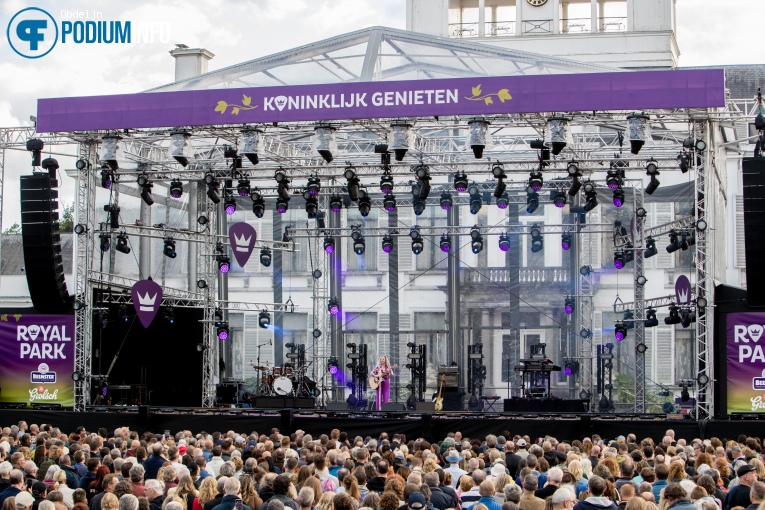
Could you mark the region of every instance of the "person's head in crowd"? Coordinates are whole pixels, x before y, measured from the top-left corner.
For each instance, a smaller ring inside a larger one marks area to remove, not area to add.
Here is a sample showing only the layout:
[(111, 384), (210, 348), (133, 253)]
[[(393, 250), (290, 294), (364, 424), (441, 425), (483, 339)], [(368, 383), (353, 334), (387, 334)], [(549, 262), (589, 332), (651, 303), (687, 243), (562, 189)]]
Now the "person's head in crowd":
[(55, 510), (55, 506), (53, 502), (45, 500), (45, 501), (40, 502), (38, 506), (38, 510)]
[(409, 497), (407, 501), (407, 505), (410, 510), (421, 510), (427, 506), (427, 502), (425, 496), (420, 492), (413, 492)]
[(370, 492), (364, 497), (363, 504), (375, 510), (379, 509), (380, 503), (380, 495), (375, 492)]
[[(333, 501), (335, 493), (331, 491), (323, 493), (318, 505), (316, 506), (317, 510), (334, 510), (334, 505)], [(379, 503), (377, 507), (379, 508)]]
[(757, 480), (757, 475), (755, 467), (749, 464), (745, 464), (737, 469), (736, 473), (739, 479), (739, 484), (751, 487), (753, 482)]
[(315, 501), (315, 492), (313, 488), (303, 486), (305, 487), (301, 488), (298, 494), (298, 503), (301, 509), (310, 508), (314, 505)]
[(481, 497), (493, 497), (495, 494), (495, 487), (493, 482), (489, 480), (486, 480), (479, 485), (479, 493)]
[(524, 490), (528, 493), (532, 493), (538, 489), (538, 478), (532, 474), (527, 474), (523, 479), (523, 486)]
[(119, 505), (119, 510), (138, 510), (139, 502), (137, 497), (132, 494), (125, 494), (119, 498), (118, 507)]
[(620, 501), (624, 502), (629, 500), (635, 496), (635, 487), (630, 483), (625, 483), (620, 487), (619, 491)]
[(660, 464), (656, 464), (654, 469), (657, 480), (667, 480), (669, 476), (669, 468), (666, 464), (662, 463)]
[(507, 485), (503, 488), (504, 497), (506, 502), (511, 502), (517, 504), (515, 505), (519, 504), (522, 494), (522, 488), (515, 484)]
[(596, 497), (602, 497), (606, 489), (606, 481), (600, 476), (595, 475), (588, 480), (588, 489), (591, 496)]
[(671, 483), (663, 489), (663, 496), (669, 506), (677, 501), (688, 497), (688, 494), (684, 488), (678, 483)]
[(571, 509), (576, 503), (576, 499), (575, 492), (570, 488), (565, 486), (556, 490), (551, 497), (551, 502), (554, 509), (557, 510)]
[(33, 496), (27, 492), (23, 491), (15, 495), (14, 505), (17, 510), (27, 510), (31, 509), (33, 505), (35, 500)]
[(150, 501), (152, 501), (158, 497), (163, 496), (163, 490), (162, 483), (155, 479), (151, 479), (146, 481), (144, 488), (144, 493), (146, 498)]
[[(350, 495), (345, 492), (342, 492), (335, 495), (333, 499), (333, 504), (334, 510), (354, 510), (354, 500)], [(396, 509), (398, 508), (398, 498), (395, 503), (397, 504)]]

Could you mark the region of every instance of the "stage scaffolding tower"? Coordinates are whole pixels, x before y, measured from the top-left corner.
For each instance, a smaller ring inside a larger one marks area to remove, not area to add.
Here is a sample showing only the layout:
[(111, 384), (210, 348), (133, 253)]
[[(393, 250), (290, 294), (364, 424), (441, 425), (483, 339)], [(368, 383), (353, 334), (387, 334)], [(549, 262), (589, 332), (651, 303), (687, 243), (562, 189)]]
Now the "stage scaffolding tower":
[(696, 389), (696, 419), (710, 419), (714, 414), (714, 401), (711, 389), (714, 378), (714, 351), (710, 334), (713, 326), (708, 301), (712, 294), (711, 280), (708, 276), (707, 217), (707, 199), (708, 194), (707, 177), (712, 165), (708, 164), (710, 141), (709, 119), (705, 119), (693, 122), (693, 139), (704, 144), (703, 150), (698, 151), (694, 163), (695, 167), (695, 223), (693, 227), (696, 238), (694, 263), (696, 275), (695, 287), (696, 299), (696, 321), (695, 325), (697, 360), (695, 385)]

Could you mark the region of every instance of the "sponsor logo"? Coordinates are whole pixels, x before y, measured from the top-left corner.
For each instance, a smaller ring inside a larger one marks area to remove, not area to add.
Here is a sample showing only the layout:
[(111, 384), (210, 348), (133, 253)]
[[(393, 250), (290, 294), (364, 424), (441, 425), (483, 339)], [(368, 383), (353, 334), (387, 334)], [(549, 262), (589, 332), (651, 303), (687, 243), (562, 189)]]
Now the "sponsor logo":
[(43, 384), (46, 383), (56, 383), (56, 372), (50, 371), (49, 366), (45, 363), (41, 363), (38, 367), (38, 371), (32, 371), (30, 381), (33, 383)]
[(45, 388), (41, 386), (29, 389), (29, 401), (32, 402), (40, 400), (47, 401), (54, 400), (58, 400), (58, 394), (59, 390), (57, 389), (52, 392)]
[(154, 311), (154, 307), (157, 294), (153, 296), (149, 296), (148, 290), (145, 295), (141, 296), (140, 292), (138, 293), (139, 307), (140, 311), (150, 312)]

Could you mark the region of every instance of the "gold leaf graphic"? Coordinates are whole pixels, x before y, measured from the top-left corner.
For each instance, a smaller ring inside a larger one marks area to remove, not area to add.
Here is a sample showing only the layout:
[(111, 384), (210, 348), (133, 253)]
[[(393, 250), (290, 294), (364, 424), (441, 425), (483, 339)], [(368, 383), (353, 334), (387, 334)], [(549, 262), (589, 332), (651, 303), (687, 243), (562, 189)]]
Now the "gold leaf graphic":
[(485, 97), (484, 100), (485, 104), (488, 105), (493, 104), (491, 97)]
[(8, 322), (8, 316), (7, 314), (4, 314), (0, 315), (0, 321)]
[(240, 110), (240, 108), (238, 107), (234, 107), (231, 113), (235, 115), (238, 115)]
[(12, 316), (15, 318), (16, 322), (19, 322), (20, 318), (21, 320), (22, 314), (16, 314)]
[(502, 103), (506, 100), (512, 100), (512, 96), (510, 94), (508, 89), (501, 89), (498, 93), (498, 98), (499, 98)]
[(244, 106), (250, 106), (251, 104), (251, 97), (243, 94), (243, 98), (242, 102)]
[(480, 84), (472, 88), (472, 92), (474, 96), (480, 96), (481, 92), (481, 86)]
[(228, 106), (228, 103), (224, 101), (218, 101), (216, 107), (214, 111), (219, 112), (223, 115), (225, 113)]

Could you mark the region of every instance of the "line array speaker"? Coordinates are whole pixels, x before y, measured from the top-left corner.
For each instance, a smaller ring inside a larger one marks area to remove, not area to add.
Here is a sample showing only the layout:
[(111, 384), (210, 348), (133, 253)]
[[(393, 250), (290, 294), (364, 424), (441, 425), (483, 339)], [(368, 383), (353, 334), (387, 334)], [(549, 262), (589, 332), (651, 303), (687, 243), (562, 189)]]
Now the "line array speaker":
[(58, 232), (59, 227), (58, 200), (57, 182), (48, 175), (40, 173), (20, 177), (21, 224), (25, 271), (33, 306), (41, 313), (61, 313), (66, 311), (70, 301), (64, 275), (60, 236)]

